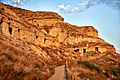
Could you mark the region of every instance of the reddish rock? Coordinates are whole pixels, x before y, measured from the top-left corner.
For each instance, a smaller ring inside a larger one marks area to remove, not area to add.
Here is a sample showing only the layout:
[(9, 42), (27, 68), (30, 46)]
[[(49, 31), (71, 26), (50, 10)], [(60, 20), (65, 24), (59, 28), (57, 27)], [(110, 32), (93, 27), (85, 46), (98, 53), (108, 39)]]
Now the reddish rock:
[[(119, 62), (119, 55), (116, 55), (114, 46), (106, 42), (98, 36), (98, 31), (92, 26), (78, 26), (74, 25), (64, 22), (64, 18), (57, 14), (58, 13), (50, 12), (40, 12), (42, 11), (35, 12), (28, 10), (18, 8), (14, 7), (1, 3), (0, 4), (0, 79), (5, 80), (14, 80), (12, 79), (19, 80), (29, 80), (36, 79), (45, 80), (49, 78), (54, 72), (54, 68), (59, 67), (57, 66), (65, 65), (66, 61), (70, 59), (70, 60), (74, 61), (75, 60), (89, 60), (96, 61), (96, 59), (99, 59), (99, 64), (102, 64), (102, 62), (107, 61), (104, 63), (108, 66), (107, 60), (102, 57), (105, 54), (108, 58), (109, 59), (113, 61), (113, 62), (108, 63), (114, 64), (115, 65), (114, 66), (118, 66)], [(89, 76), (93, 75), (94, 77), (90, 78), (93, 79), (95, 76), (95, 79), (99, 78), (104, 75), (102, 75), (94, 76), (98, 74), (99, 73), (94, 72), (92, 73), (86, 73), (83, 75), (89, 75)], [(110, 55), (109, 52), (112, 52), (113, 56), (109, 56), (108, 55)], [(113, 76), (115, 77), (119, 76), (118, 74), (117, 76)], [(102, 66), (104, 68), (105, 65)], [(111, 67), (112, 65), (108, 65)], [(112, 58), (115, 57), (117, 58)]]

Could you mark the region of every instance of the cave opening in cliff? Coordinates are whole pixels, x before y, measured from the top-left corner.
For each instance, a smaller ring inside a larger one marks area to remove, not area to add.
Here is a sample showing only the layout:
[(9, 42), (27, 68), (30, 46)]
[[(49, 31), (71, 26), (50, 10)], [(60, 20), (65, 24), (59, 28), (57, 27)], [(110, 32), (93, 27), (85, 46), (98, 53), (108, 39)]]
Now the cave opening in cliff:
[(1, 16), (3, 17), (0, 19), (0, 31), (2, 31), (2, 25), (4, 16), (2, 15), (0, 15)]
[(39, 24), (36, 25), (39, 26)]
[(99, 51), (99, 48), (97, 47), (95, 47), (95, 51)]
[(6, 10), (3, 8), (1, 8), (1, 10)]
[(20, 32), (20, 29), (18, 29), (18, 32)]
[(83, 49), (83, 53), (86, 53), (86, 49)]
[(79, 52), (79, 49), (75, 49), (74, 52)]
[(47, 39), (45, 37), (44, 41), (44, 45)]
[(9, 27), (9, 33), (12, 34), (12, 29), (13, 28)]
[(38, 38), (37, 34), (36, 37), (37, 38)]
[(0, 20), (0, 30), (2, 27), (2, 22)]
[(10, 19), (8, 19), (8, 25), (10, 36), (12, 33), (12, 28), (10, 26)]
[(0, 32), (2, 32), (2, 25), (0, 23)]

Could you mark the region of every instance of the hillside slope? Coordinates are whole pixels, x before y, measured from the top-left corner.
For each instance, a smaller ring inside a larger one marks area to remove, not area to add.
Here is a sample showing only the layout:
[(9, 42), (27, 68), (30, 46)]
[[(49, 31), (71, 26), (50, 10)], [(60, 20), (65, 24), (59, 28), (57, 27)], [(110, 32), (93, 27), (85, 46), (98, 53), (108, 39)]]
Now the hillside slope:
[[(112, 65), (105, 63), (104, 64), (110, 67), (120, 68), (118, 67), (120, 56), (119, 54), (116, 54), (114, 46), (106, 42), (98, 36), (98, 31), (92, 26), (78, 26), (74, 25), (64, 22), (64, 18), (57, 14), (58, 13), (51, 12), (47, 12), (39, 11), (35, 12), (10, 6), (2, 3), (0, 3), (0, 80), (37, 80), (46, 80), (51, 77), (54, 73), (55, 71), (54, 69), (59, 66), (63, 65), (67, 65), (66, 61), (72, 60), (70, 61), (83, 60), (87, 60), (91, 61), (96, 62), (96, 58), (97, 60), (99, 56), (99, 64), (102, 64), (101, 60), (105, 61), (109, 58), (103, 58), (102, 55), (106, 55), (106, 56), (110, 57), (110, 60), (113, 60)], [(114, 55), (110, 56), (108, 56), (112, 53)], [(118, 78), (120, 75), (117, 74)]]

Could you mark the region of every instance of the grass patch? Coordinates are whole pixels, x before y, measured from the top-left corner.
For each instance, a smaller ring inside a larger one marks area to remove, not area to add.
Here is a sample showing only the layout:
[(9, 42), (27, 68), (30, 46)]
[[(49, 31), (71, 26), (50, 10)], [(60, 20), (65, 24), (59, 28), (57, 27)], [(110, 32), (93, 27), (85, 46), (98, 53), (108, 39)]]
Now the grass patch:
[(120, 77), (118, 77), (114, 80), (120, 80)]
[(78, 64), (81, 64), (90, 69), (95, 70), (99, 73), (101, 72), (100, 68), (94, 64), (89, 61), (77, 61)]
[(107, 72), (103, 73), (106, 78), (110, 77), (109, 76)]
[(113, 74), (115, 76), (117, 76), (118, 72), (119, 73), (117, 69), (113, 69), (113, 67), (110, 71), (112, 75)]

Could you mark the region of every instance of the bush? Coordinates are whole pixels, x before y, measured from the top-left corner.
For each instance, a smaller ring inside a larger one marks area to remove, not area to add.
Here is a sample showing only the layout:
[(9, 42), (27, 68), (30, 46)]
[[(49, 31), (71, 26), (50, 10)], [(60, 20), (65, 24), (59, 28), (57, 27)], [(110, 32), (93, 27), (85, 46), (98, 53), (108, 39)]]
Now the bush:
[(120, 77), (118, 77), (114, 80), (120, 80)]
[(118, 72), (119, 71), (115, 69), (111, 69), (111, 73), (115, 76), (117, 76)]
[(90, 69), (95, 70), (99, 73), (101, 72), (100, 68), (89, 61), (79, 61), (76, 63), (81, 64), (82, 64), (86, 67)]
[(103, 73), (106, 78), (110, 77), (109, 76), (107, 72)]

